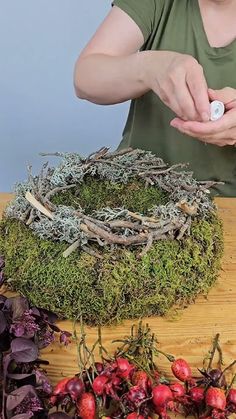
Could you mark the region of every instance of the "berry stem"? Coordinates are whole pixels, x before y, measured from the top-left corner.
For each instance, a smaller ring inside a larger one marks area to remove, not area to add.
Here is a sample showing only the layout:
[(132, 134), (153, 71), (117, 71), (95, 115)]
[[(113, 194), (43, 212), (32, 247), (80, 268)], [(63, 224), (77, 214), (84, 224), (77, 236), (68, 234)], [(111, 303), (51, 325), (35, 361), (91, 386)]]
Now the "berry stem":
[[(107, 358), (111, 360), (112, 359), (110, 355), (102, 343), (102, 336), (101, 327), (99, 324), (98, 329), (98, 338), (97, 342), (99, 349), (99, 353), (101, 360), (103, 364), (103, 366)], [(106, 359), (104, 357), (103, 353), (105, 353), (106, 357)]]
[(208, 366), (206, 370), (208, 372), (210, 369), (211, 371), (213, 361), (215, 354), (216, 350), (220, 351), (219, 350), (220, 346), (219, 345), (219, 339), (220, 335), (221, 334), (217, 333), (213, 341), (212, 349), (209, 352), (210, 354)]
[(235, 359), (232, 363), (223, 370), (221, 375), (223, 375), (226, 371), (230, 369), (236, 364), (236, 360)]
[(232, 379), (228, 387), (227, 386), (226, 398), (230, 390), (233, 386), (236, 381), (236, 374), (234, 374)]

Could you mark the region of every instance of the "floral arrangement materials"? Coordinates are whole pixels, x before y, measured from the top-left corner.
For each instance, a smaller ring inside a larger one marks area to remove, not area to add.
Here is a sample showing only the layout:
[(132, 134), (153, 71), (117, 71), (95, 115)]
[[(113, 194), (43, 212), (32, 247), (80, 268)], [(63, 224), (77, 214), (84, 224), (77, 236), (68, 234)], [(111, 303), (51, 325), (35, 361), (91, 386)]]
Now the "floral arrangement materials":
[(185, 304), (193, 301), (198, 294), (207, 292), (217, 277), (222, 253), (222, 227), (216, 213), (216, 209), (208, 194), (209, 188), (215, 182), (197, 182), (190, 173), (183, 170), (183, 165), (168, 166), (161, 159), (146, 151), (128, 149), (112, 153), (104, 148), (84, 159), (77, 154), (56, 154), (63, 159), (58, 166), (51, 168), (45, 164), (38, 176), (33, 176), (29, 167), (29, 181), (16, 185), (16, 197), (10, 204), (0, 225), (0, 254), (5, 255), (6, 265), (4, 270), (8, 285), (26, 295), (31, 301), (55, 312), (60, 316), (70, 318), (82, 315), (85, 322), (90, 324), (115, 322), (124, 319), (166, 313), (173, 304)]
[[(205, 358), (196, 377), (186, 359), (177, 358), (160, 350), (157, 339), (148, 326), (142, 323), (132, 326), (130, 335), (116, 342), (119, 346), (114, 354), (109, 354), (102, 342), (101, 328), (99, 326), (97, 339), (92, 348), (88, 348), (82, 320), (79, 335), (75, 329), (73, 337), (69, 332), (59, 330), (55, 323), (56, 316), (38, 308), (30, 306), (27, 300), (21, 297), (7, 298), (0, 295), (0, 395), (1, 419), (26, 419), (32, 417), (36, 419), (65, 419), (69, 417), (79, 419), (152, 419), (154, 412), (159, 419), (168, 419), (171, 412), (186, 416), (191, 414), (200, 419), (229, 419), (231, 414), (236, 413), (236, 390), (234, 386), (235, 378), (232, 369), (236, 361), (223, 368), (222, 351), (219, 344), (219, 334), (214, 338), (211, 350)], [(40, 350), (51, 342), (57, 333), (61, 343), (68, 345), (73, 338), (77, 344), (79, 373), (72, 377), (63, 377), (53, 389), (44, 370), (48, 363), (40, 359)], [(169, 360), (171, 375), (165, 377), (161, 372), (161, 359), (163, 355)], [(98, 351), (100, 355), (100, 361), (94, 358)], [(220, 355), (216, 361), (216, 354)]]
[[(91, 350), (87, 346), (82, 324), (80, 339), (75, 335), (77, 341), (80, 372), (76, 376), (65, 378), (56, 385), (50, 398), (51, 405), (63, 410), (66, 414), (83, 419), (150, 419), (155, 416), (160, 419), (169, 419), (170, 412), (186, 417), (190, 415), (200, 419), (226, 419), (231, 417), (232, 413), (236, 413), (236, 391), (233, 387), (236, 377), (232, 372), (235, 361), (223, 369), (222, 351), (219, 344), (219, 334), (214, 338), (211, 350), (205, 358), (197, 376), (195, 376), (188, 362), (184, 359), (176, 358), (159, 350), (157, 340), (151, 331), (148, 325), (143, 325), (141, 321), (138, 325), (132, 327), (130, 335), (117, 343), (121, 344), (114, 355), (110, 355), (102, 344), (100, 328), (98, 332), (98, 339)], [(169, 360), (172, 373), (171, 377), (166, 377), (161, 374), (161, 359), (156, 365), (156, 357), (164, 356)], [(94, 352), (98, 345), (101, 362), (95, 362)], [(231, 379), (227, 375), (227, 371), (231, 372)], [(57, 413), (53, 413), (53, 418), (57, 419)], [(216, 362), (216, 354), (220, 355)]]
[(14, 297), (10, 298), (0, 295), (0, 419), (26, 419), (32, 417), (46, 417), (48, 410), (45, 402), (52, 392), (52, 387), (44, 369), (48, 362), (40, 359), (39, 357), (41, 349), (46, 347), (55, 339), (55, 335), (59, 334), (61, 343), (69, 344), (71, 335), (69, 332), (60, 330), (55, 323), (57, 316), (45, 310), (32, 307), (26, 299), (22, 297)]

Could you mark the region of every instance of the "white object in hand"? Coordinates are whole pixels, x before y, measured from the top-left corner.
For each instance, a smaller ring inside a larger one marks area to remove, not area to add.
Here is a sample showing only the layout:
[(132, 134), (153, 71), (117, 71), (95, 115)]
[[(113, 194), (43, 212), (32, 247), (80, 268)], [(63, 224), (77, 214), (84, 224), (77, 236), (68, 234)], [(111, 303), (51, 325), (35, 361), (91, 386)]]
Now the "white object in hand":
[(211, 118), (210, 116), (211, 121), (215, 121), (219, 119), (224, 115), (225, 109), (224, 103), (220, 101), (214, 100), (216, 101), (211, 102), (210, 106), (211, 112)]

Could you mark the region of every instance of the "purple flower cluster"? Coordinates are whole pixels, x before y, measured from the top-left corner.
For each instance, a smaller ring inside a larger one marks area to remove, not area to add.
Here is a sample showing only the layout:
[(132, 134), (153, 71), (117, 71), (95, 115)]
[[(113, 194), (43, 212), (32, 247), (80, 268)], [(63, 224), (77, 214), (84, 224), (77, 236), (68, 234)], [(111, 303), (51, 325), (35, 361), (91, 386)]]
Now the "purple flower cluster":
[(26, 412), (33, 417), (35, 413), (43, 410), (42, 402), (40, 401), (39, 397), (38, 397), (34, 395), (28, 394), (19, 405), (15, 408), (14, 413), (14, 415), (23, 414)]
[[(47, 418), (49, 409), (47, 400), (52, 393), (52, 387), (41, 365), (48, 363), (39, 359), (39, 351), (49, 345), (55, 340), (55, 336), (58, 335), (60, 342), (66, 345), (70, 342), (71, 333), (62, 330), (55, 324), (57, 317), (51, 312), (31, 306), (26, 298), (22, 297), (7, 298), (3, 295), (0, 295), (0, 419), (22, 419), (29, 419), (33, 417), (37, 419)], [(4, 260), (0, 256), (0, 274), (4, 266)]]
[(40, 330), (40, 329), (39, 325), (35, 322), (35, 318), (32, 314), (32, 310), (26, 310), (20, 318), (15, 319), (10, 327), (10, 333), (14, 334), (17, 337), (26, 337), (30, 338), (34, 337), (35, 333)]
[(44, 372), (38, 369), (36, 369), (35, 372), (36, 382), (38, 387), (41, 388), (44, 393), (50, 395), (52, 394), (52, 390), (53, 390), (52, 386)]
[(55, 339), (54, 332), (50, 330), (40, 330), (39, 333), (40, 345), (40, 349), (44, 348), (50, 345)]
[(60, 343), (64, 344), (66, 346), (71, 343), (71, 333), (66, 331), (62, 331), (60, 335)]

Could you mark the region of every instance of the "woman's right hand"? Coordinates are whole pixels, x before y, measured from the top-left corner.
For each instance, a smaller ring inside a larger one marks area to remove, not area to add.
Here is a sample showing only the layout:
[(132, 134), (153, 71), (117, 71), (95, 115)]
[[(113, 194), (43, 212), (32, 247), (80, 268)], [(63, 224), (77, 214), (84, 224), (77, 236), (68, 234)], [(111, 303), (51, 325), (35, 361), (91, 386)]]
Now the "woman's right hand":
[(210, 118), (210, 107), (207, 84), (204, 75), (203, 69), (196, 59), (189, 55), (168, 51), (147, 51), (143, 53), (142, 64), (142, 77), (147, 88), (153, 90), (168, 107), (180, 118), (184, 120), (199, 121), (207, 122)]
[(169, 51), (145, 51), (139, 52), (144, 42), (144, 38), (140, 28), (127, 14), (118, 7), (114, 6), (94, 36), (83, 51), (77, 61), (75, 69), (75, 89), (78, 96), (98, 104), (113, 104), (140, 97), (152, 89), (168, 107), (172, 109), (176, 116), (184, 120), (199, 121), (208, 121), (210, 116), (210, 109), (207, 86), (202, 67), (192, 56)]

